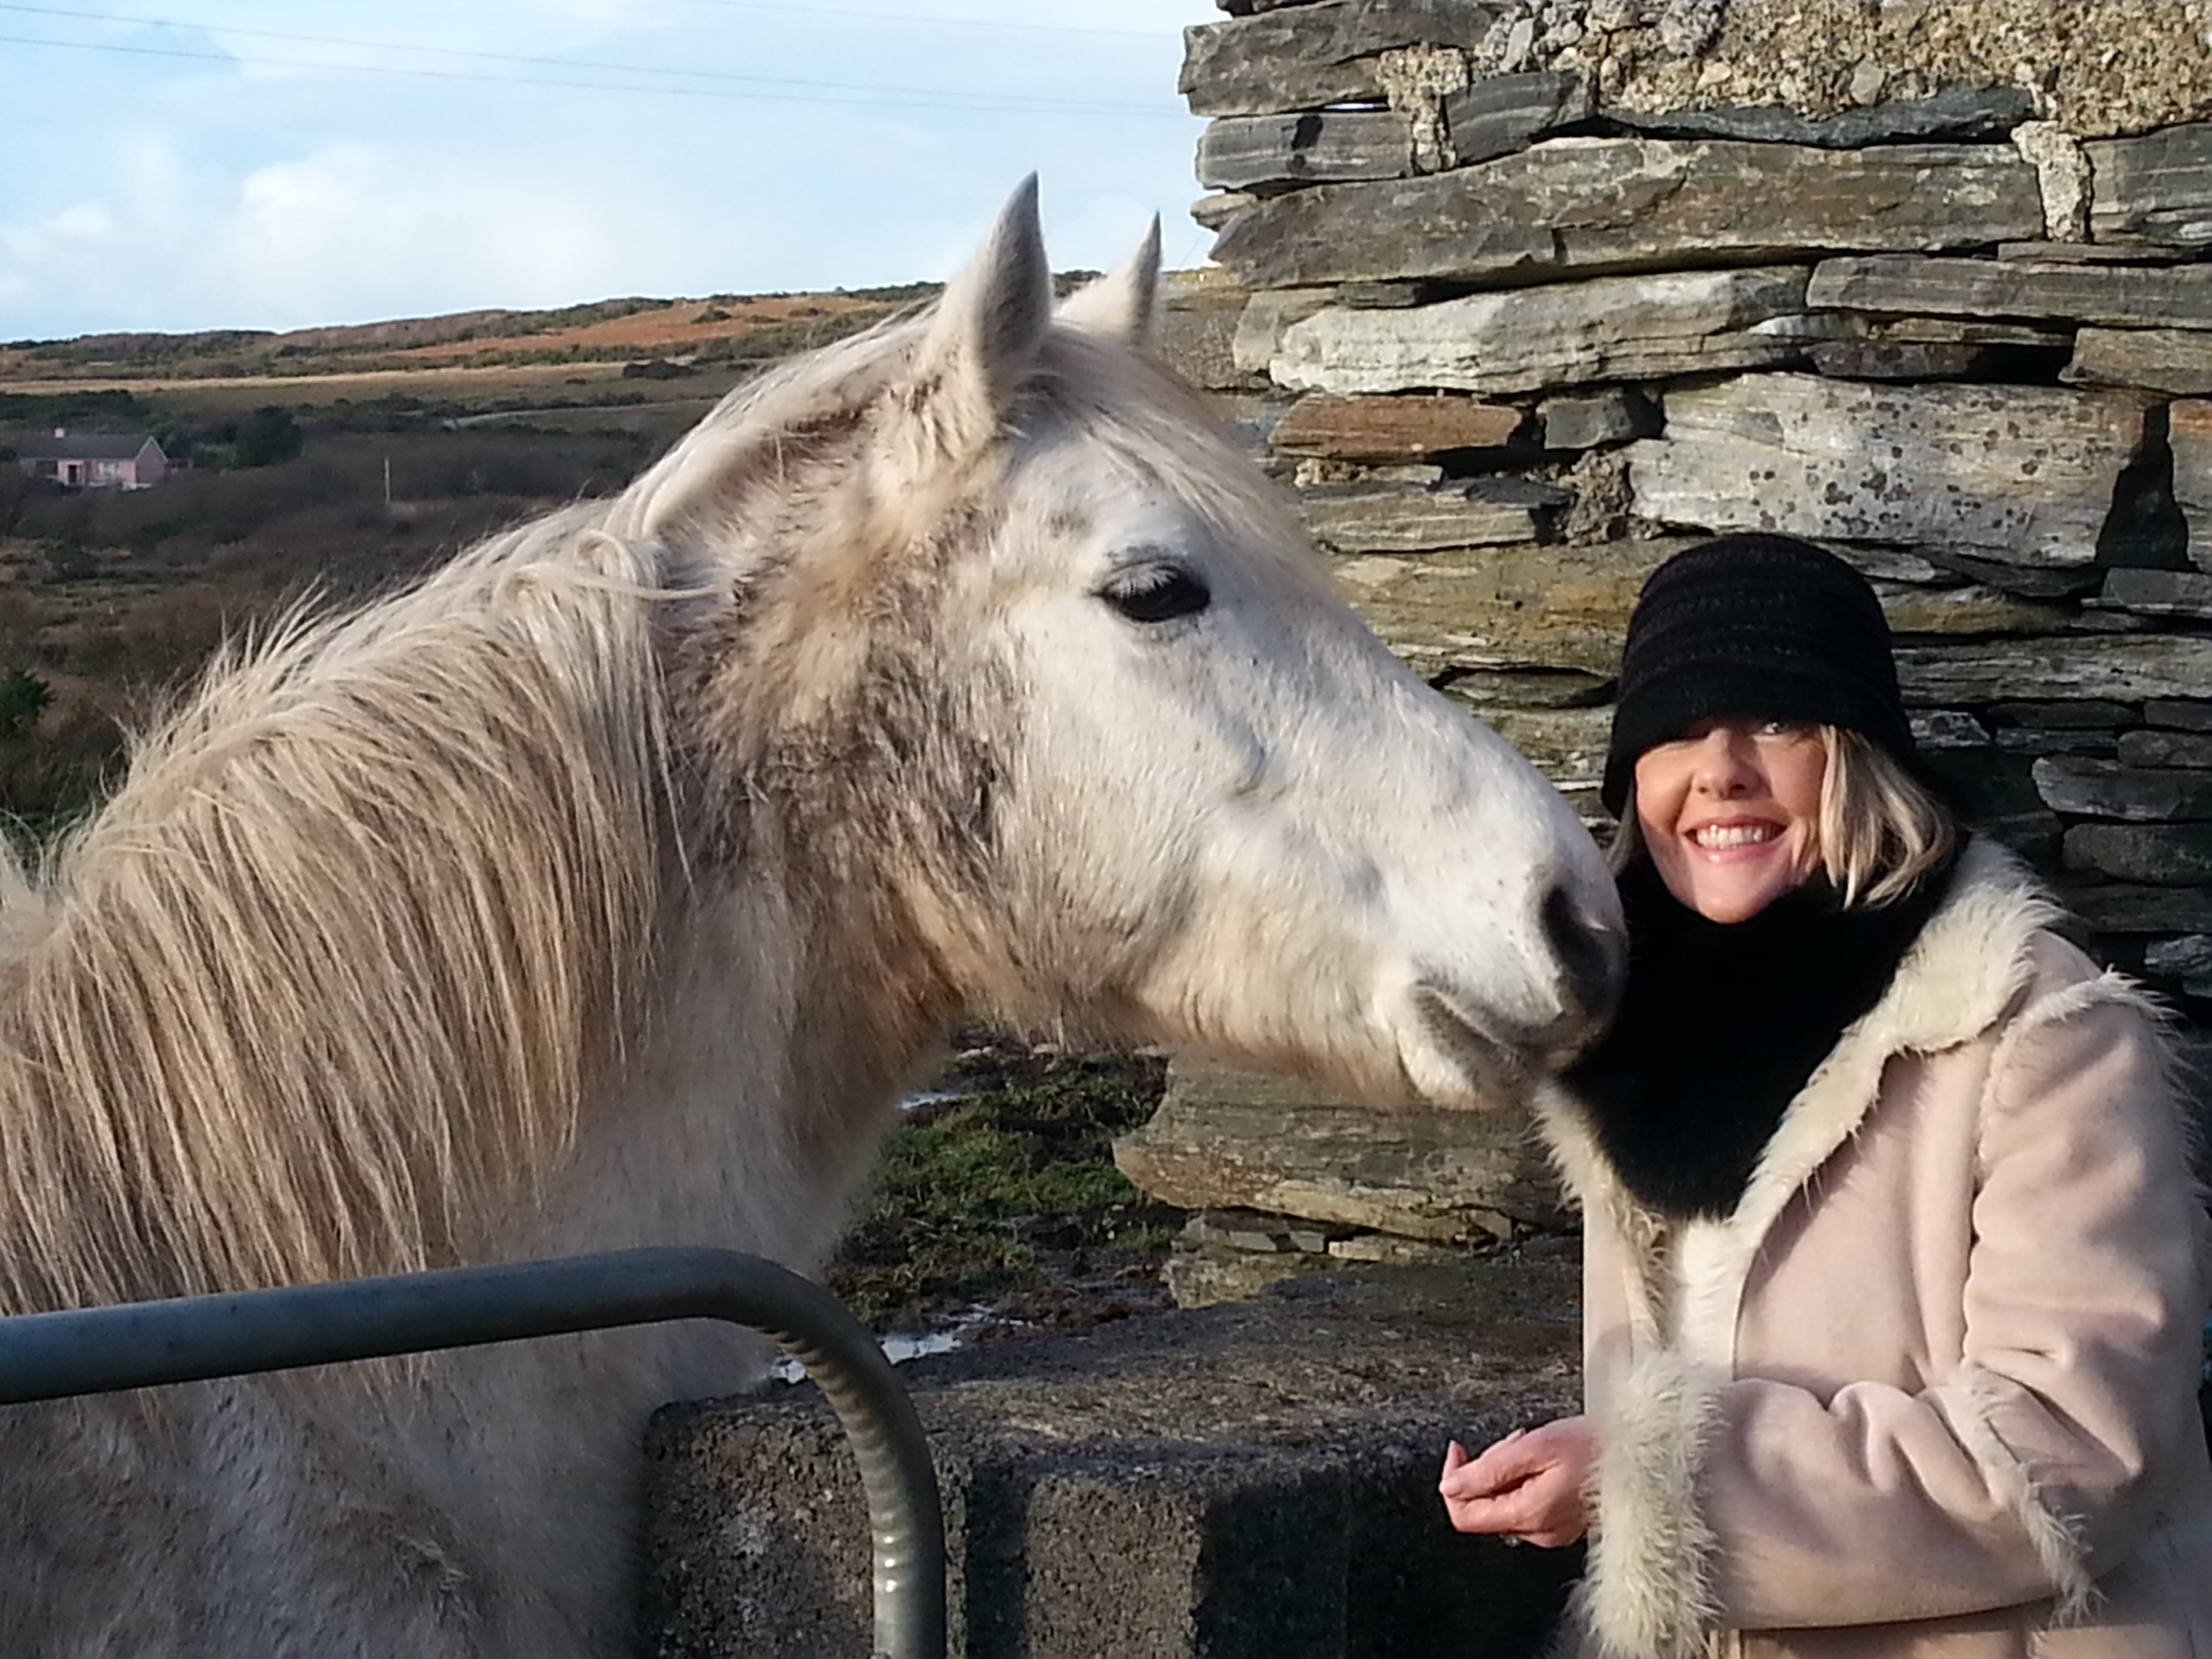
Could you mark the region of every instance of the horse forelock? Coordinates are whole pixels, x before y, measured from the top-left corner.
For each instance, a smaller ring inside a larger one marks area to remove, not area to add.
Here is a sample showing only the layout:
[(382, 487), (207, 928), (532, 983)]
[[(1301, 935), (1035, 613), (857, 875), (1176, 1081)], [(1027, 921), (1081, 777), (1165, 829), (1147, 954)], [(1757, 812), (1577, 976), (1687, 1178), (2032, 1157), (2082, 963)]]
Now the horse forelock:
[(58, 849), (35, 881), (10, 880), (0, 915), (0, 1294), (10, 1309), (405, 1270), (454, 1258), (494, 1214), (524, 1199), (564, 1147), (586, 1090), (625, 1028), (655, 908), (665, 718), (647, 614), (655, 574), (643, 554), (573, 512), (481, 547), (406, 596), (335, 622), (294, 621), (217, 668), (196, 697), (141, 744), (112, 801)]

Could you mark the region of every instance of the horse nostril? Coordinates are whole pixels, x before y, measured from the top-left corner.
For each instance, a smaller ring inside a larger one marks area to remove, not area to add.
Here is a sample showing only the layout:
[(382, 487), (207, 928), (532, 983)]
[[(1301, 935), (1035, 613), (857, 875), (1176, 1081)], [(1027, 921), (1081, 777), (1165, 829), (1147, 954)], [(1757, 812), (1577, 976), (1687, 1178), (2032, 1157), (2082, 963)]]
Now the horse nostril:
[(1560, 963), (1565, 988), (1571, 1010), (1599, 1025), (1609, 1020), (1616, 1009), (1626, 969), (1624, 942), (1615, 932), (1600, 928), (1583, 915), (1565, 886), (1553, 886), (1546, 896), (1540, 912), (1543, 933)]

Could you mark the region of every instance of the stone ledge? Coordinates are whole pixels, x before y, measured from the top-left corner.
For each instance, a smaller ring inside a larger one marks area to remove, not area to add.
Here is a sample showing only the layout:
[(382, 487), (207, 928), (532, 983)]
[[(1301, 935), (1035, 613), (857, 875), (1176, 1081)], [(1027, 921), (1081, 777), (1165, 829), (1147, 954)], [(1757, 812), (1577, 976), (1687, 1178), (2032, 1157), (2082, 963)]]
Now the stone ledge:
[[(902, 1368), (935, 1449), (948, 1517), (953, 1659), (1534, 1659), (1577, 1559), (1458, 1536), (1445, 1524), (1433, 1486), (1446, 1438), (1472, 1441), (1577, 1408), (1578, 1276), (1571, 1262), (1510, 1259), (1303, 1280), (1246, 1303), (1132, 1320), (1080, 1335), (991, 1343)], [(662, 1659), (859, 1659), (868, 1653), (866, 1524), (851, 1455), (820, 1396), (803, 1384), (755, 1398), (666, 1407), (650, 1427), (647, 1650)]]
[(1389, 1109), (1355, 1105), (1301, 1082), (1243, 1073), (1179, 1056), (1170, 1066), (1169, 1085), (1159, 1110), (1141, 1129), (1115, 1143), (1115, 1162), (1137, 1187), (1157, 1198), (1186, 1209), (1243, 1209), (1445, 1243), (1478, 1241), (1523, 1229), (1557, 1230), (1565, 1224), (1565, 1203), (1524, 1115), (1504, 1101), (1490, 1110), (1450, 1111), (1411, 1105)]

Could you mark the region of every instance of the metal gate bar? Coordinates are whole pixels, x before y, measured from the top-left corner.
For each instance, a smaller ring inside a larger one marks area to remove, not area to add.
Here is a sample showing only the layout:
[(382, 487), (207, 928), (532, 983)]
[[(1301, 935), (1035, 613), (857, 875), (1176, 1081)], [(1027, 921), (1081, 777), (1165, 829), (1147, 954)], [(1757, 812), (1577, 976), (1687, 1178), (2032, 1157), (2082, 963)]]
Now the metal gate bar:
[(834, 1408), (859, 1459), (872, 1532), (874, 1639), (878, 1659), (942, 1659), (945, 1650), (945, 1543), (941, 1508), (927, 1443), (912, 1403), (874, 1338), (827, 1291), (776, 1264), (732, 1250), (666, 1248), (0, 1318), (0, 1404), (24, 1402), (687, 1318), (716, 1319), (766, 1333), (806, 1370)]

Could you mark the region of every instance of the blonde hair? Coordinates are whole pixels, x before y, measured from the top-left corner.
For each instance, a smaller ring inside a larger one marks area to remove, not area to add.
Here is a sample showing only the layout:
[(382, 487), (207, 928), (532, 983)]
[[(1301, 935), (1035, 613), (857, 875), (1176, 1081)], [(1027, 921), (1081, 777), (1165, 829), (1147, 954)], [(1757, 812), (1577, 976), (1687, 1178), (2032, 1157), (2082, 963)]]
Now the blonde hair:
[[(1950, 855), (1960, 837), (1956, 819), (1941, 800), (1883, 747), (1856, 731), (1824, 724), (1814, 728), (1826, 757), (1812, 849), (1845, 906), (1878, 907), (1901, 897)], [(1607, 857), (1615, 872), (1624, 869), (1644, 848), (1632, 781)]]

